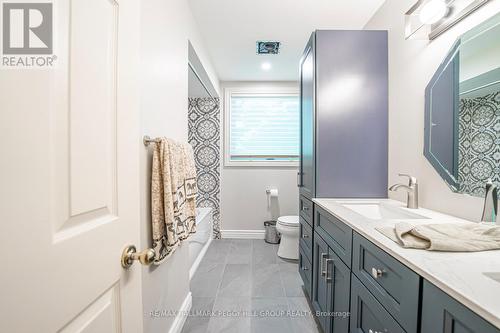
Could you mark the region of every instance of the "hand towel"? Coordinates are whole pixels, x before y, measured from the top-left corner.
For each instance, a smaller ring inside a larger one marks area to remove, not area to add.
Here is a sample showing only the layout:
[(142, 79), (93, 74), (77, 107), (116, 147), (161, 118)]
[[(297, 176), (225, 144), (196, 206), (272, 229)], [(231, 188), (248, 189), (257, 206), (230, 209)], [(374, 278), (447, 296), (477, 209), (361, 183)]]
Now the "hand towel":
[(186, 239), (190, 234), (195, 232), (195, 214), (197, 189), (196, 180), (196, 170), (193, 149), (188, 143), (179, 143), (173, 140), (162, 138), (154, 146), (151, 180), (151, 199), (153, 248), (155, 252), (155, 258), (154, 263), (158, 265), (171, 255), (182, 241)]
[(414, 225), (406, 222), (396, 223), (395, 227), (380, 227), (375, 229), (377, 230), (403, 247), (408, 248), (423, 249), (431, 251), (464, 252), (473, 252), (500, 249), (500, 228), (499, 226), (476, 223), (460, 223), (454, 224), (450, 223), (436, 224)]

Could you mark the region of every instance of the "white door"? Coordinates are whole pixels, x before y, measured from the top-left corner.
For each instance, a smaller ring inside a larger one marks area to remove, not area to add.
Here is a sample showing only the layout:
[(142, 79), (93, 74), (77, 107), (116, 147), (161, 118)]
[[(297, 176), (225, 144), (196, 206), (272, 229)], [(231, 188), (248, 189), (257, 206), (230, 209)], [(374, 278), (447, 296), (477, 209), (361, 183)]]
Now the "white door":
[(139, 60), (139, 0), (54, 0), (54, 33), (56, 62), (54, 69), (0, 69), (0, 248), (2, 253), (0, 267), (0, 332), (10, 333), (25, 332), (43, 333), (60, 332), (142, 332), (142, 302), (140, 294), (140, 265), (136, 264), (126, 271), (120, 265), (121, 253), (126, 244), (139, 245), (139, 113), (137, 72)]

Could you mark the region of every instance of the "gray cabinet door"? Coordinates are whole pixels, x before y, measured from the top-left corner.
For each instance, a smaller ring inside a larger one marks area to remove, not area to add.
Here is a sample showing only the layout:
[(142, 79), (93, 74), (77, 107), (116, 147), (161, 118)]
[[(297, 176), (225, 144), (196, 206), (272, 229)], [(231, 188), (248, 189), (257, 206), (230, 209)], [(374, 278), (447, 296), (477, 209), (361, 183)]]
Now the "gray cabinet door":
[(301, 245), (299, 248), (299, 273), (302, 279), (304, 288), (306, 294), (310, 299), (311, 295), (311, 291), (312, 285), (311, 279), (312, 273), (312, 266), (309, 258), (305, 253), (305, 252)]
[[(329, 300), (328, 285), (325, 278), (326, 270), (326, 259), (328, 259), (329, 251), (328, 245), (326, 243), (318, 234), (315, 234), (313, 240), (313, 279), (312, 302), (315, 312), (326, 313), (329, 311)], [(319, 315), (318, 320), (324, 332), (329, 332), (329, 318), (325, 315)]]
[(439, 289), (424, 279), (421, 325), (421, 332), (430, 333), (499, 333), (500, 330), (496, 328)]
[[(406, 333), (405, 331), (356, 277), (355, 275), (352, 275), (351, 292), (351, 319), (350, 321), (351, 333)], [(422, 333), (430, 333), (430, 332), (423, 330)]]
[(329, 255), (325, 263), (326, 274), (325, 279), (328, 285), (328, 294), (330, 298), (328, 301), (330, 314), (328, 326), (330, 327), (329, 332), (336, 333), (349, 333), (349, 315), (350, 297), (351, 271), (340, 259), (330, 247), (329, 251)]
[(300, 79), (301, 101), (301, 133), (300, 158), (299, 185), (301, 194), (308, 198), (314, 197), (314, 182), (315, 178), (314, 150), (315, 115), (314, 112), (315, 95), (314, 66), (314, 33), (307, 46), (300, 65)]

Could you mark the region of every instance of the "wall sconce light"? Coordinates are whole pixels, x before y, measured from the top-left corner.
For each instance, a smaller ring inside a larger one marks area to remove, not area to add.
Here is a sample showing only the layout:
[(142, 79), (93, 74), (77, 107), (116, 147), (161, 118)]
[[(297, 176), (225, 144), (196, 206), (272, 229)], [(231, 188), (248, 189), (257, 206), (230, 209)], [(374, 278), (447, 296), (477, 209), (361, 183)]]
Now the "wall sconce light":
[(426, 39), (433, 40), (459, 22), (481, 6), (491, 0), (419, 0), (416, 4), (411, 7), (405, 15), (405, 39)]

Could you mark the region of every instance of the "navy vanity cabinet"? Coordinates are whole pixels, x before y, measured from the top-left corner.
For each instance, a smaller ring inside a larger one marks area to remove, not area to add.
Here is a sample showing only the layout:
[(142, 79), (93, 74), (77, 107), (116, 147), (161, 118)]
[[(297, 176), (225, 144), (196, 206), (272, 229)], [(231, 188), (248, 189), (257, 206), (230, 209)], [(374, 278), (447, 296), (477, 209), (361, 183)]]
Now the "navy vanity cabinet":
[(387, 31), (351, 30), (317, 30), (312, 33), (304, 51), (300, 63), (300, 105), (301, 109), (300, 164), (298, 179), (300, 194), (308, 198), (387, 198), (388, 124), (388, 44)]
[(352, 236), (352, 229), (346, 224), (322, 208), (316, 205), (314, 211), (314, 231), (318, 233), (328, 243), (330, 247), (341, 259), (348, 267), (351, 267)]
[(311, 259), (306, 255), (304, 250), (300, 246), (299, 249), (299, 273), (302, 279), (305, 292), (306, 296), (310, 298), (311, 298), (312, 288), (312, 268)]
[[(353, 273), (351, 284), (351, 308), (350, 331), (352, 333), (407, 333), (377, 300), (363, 284), (359, 280)], [(422, 333), (429, 333), (431, 332), (422, 331)]]
[(418, 318), (419, 296), (421, 281), (420, 276), (362, 236), (354, 231), (353, 240), (353, 248), (352, 269), (353, 273), (386, 310), (391, 314), (401, 327), (408, 333), (417, 333), (418, 329)]
[[(328, 299), (327, 284), (324, 277), (326, 273), (325, 268), (325, 261), (328, 257), (329, 252), (329, 248), (327, 244), (319, 235), (315, 234), (313, 241), (313, 263), (312, 261), (313, 271), (312, 277), (313, 279), (311, 301), (315, 311), (326, 313), (328, 310)], [(329, 332), (328, 323), (326, 316), (317, 316), (319, 322), (324, 332)]]
[[(421, 321), (421, 333), (499, 333), (500, 330), (496, 328), (432, 284), (424, 279), (423, 288), (422, 310)], [(492, 295), (492, 297), (497, 297), (497, 295)]]
[(299, 208), (300, 216), (302, 217), (311, 225), (313, 224), (312, 219), (313, 221), (313, 202), (308, 199), (304, 196), (300, 196), (299, 199)]
[(316, 234), (313, 240), (313, 275), (312, 304), (317, 314), (317, 318), (324, 332), (345, 333), (349, 332), (349, 303), (351, 273), (349, 269), (336, 254), (320, 236)]

